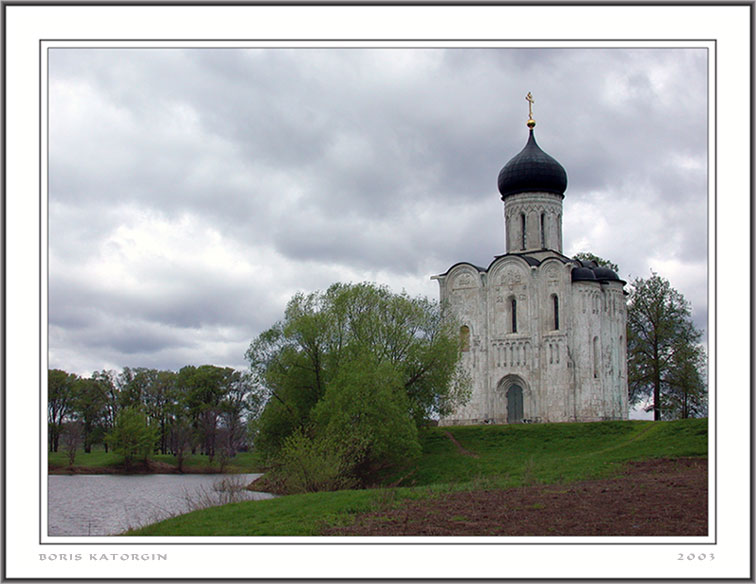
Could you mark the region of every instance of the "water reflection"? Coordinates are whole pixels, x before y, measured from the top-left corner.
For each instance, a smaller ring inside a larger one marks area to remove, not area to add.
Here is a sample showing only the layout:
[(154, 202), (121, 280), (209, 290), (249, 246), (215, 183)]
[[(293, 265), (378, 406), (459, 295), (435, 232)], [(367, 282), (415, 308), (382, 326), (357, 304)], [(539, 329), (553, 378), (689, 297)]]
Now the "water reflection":
[[(219, 480), (225, 479), (237, 483), (248, 484), (260, 474), (228, 475), (159, 474), (149, 475), (48, 475), (48, 535), (53, 536), (97, 536), (118, 534), (130, 528), (138, 527), (191, 510), (191, 503), (217, 494), (213, 488)], [(271, 494), (242, 491), (240, 496), (250, 500), (272, 498)]]

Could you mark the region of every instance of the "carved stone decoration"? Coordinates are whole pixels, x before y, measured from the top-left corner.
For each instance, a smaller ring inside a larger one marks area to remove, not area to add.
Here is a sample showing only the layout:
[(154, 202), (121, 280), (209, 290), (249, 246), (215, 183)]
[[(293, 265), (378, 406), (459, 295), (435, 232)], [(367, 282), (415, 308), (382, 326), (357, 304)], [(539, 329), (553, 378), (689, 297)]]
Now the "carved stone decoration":
[(544, 275), (550, 287), (554, 287), (558, 286), (559, 282), (559, 271), (557, 267), (553, 264), (545, 268)]
[(475, 279), (472, 274), (467, 272), (463, 272), (456, 277), (453, 282), (452, 287), (453, 290), (475, 288), (476, 284)]
[(501, 275), (499, 279), (500, 284), (507, 287), (511, 292), (516, 286), (520, 286), (522, 283), (522, 275), (518, 272), (510, 269), (504, 271)]

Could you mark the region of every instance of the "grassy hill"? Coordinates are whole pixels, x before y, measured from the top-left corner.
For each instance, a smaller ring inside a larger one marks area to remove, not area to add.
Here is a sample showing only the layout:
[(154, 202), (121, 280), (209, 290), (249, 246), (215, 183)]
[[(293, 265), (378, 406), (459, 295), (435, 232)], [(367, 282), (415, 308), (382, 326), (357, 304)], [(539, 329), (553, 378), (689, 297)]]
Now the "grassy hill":
[(601, 478), (621, 473), (625, 462), (656, 458), (706, 457), (708, 444), (708, 419), (665, 422), (623, 421), (594, 423), (448, 427), (429, 428), (422, 431), (423, 456), (413, 468), (403, 469), (385, 477), (383, 488), (295, 495), (269, 500), (237, 503), (196, 511), (133, 531), (128, 535), (318, 535), (325, 527), (348, 524), (357, 513), (396, 507), (408, 500), (420, 500), (445, 492), (485, 488), (500, 489), (525, 485), (568, 483), (580, 480)]

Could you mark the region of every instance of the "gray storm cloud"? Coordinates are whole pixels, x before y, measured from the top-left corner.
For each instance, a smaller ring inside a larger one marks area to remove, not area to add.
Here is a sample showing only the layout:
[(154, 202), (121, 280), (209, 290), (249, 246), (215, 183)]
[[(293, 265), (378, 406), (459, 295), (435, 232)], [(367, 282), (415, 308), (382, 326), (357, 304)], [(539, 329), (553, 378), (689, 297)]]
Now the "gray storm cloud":
[(695, 322), (703, 329), (707, 316), (707, 58), (705, 50), (659, 49), (468, 49), (51, 49), (49, 64), (49, 126), (50, 366), (81, 372), (128, 365), (172, 368), (205, 362), (244, 367), (243, 353), (252, 338), (280, 318), (287, 298), (294, 292), (318, 290), (339, 279), (376, 279), (395, 288), (433, 296), (438, 292), (429, 277), (464, 259), (485, 266), (505, 245), (496, 179), (499, 169), (526, 144), (527, 92), (533, 92), (538, 144), (565, 166), (570, 180), (564, 203), (566, 252), (590, 251), (619, 263), (623, 277), (648, 275), (653, 267), (693, 302)]

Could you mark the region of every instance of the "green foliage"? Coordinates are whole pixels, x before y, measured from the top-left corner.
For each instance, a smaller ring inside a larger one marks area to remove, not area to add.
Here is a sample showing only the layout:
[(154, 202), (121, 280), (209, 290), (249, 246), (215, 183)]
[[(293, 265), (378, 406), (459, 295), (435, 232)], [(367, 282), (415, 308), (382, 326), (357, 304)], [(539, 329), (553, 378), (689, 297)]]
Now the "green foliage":
[(590, 262), (595, 262), (598, 266), (605, 267), (610, 269), (616, 273), (619, 273), (619, 269), (618, 265), (613, 262), (609, 260), (604, 259), (592, 253), (588, 252), (577, 252), (573, 257), (573, 259)]
[(106, 370), (96, 371), (88, 378), (58, 370), (48, 371), (48, 425), (51, 451), (57, 451), (63, 424), (80, 421), (82, 425), (84, 452), (88, 453), (93, 445), (103, 443), (107, 451), (109, 444), (103, 440), (105, 435), (113, 432), (119, 413), (127, 409), (139, 409), (146, 415), (149, 423), (158, 433), (158, 449), (161, 454), (173, 453), (183, 456), (187, 449), (200, 450), (212, 457), (219, 446), (225, 461), (247, 446), (246, 415), (250, 406), (256, 413), (260, 407), (252, 391), (253, 379), (249, 373), (208, 365), (198, 367), (187, 366), (177, 373), (175, 371), (127, 367), (119, 372)]
[(287, 438), (298, 431), (306, 431), (315, 439), (332, 435), (348, 458), (355, 477), (364, 480), (382, 466), (410, 461), (419, 451), (415, 428), (433, 415), (445, 415), (467, 398), (468, 382), (458, 366), (460, 349), (456, 324), (443, 320), (439, 305), (422, 298), (411, 298), (405, 294), (394, 294), (384, 287), (364, 283), (360, 284), (334, 284), (324, 292), (295, 295), (288, 304), (283, 319), (252, 342), (246, 355), (261, 399), (266, 405), (253, 425), (255, 447), (273, 459), (279, 454)]
[(297, 430), (285, 440), (275, 468), (271, 473), (270, 480), (286, 493), (301, 493), (344, 489), (354, 486), (355, 482), (350, 476), (350, 465), (344, 451), (337, 442), (325, 436), (313, 438), (306, 435), (302, 430)]
[(58, 369), (48, 370), (48, 432), (49, 448), (53, 453), (58, 451), (59, 442), (64, 420), (71, 410), (74, 396), (74, 385), (77, 379), (76, 374), (70, 374)]
[(363, 482), (368, 480), (384, 467), (407, 464), (420, 456), (417, 428), (410, 414), (409, 400), (403, 388), (400, 372), (388, 362), (378, 363), (374, 355), (366, 354), (351, 359), (341, 367), (338, 375), (328, 387), (325, 396), (316, 406), (313, 413), (314, 426), (322, 435), (330, 437), (344, 454), (349, 465), (351, 474)]
[(692, 323), (689, 302), (662, 277), (654, 273), (647, 279), (636, 278), (633, 282), (628, 307), (627, 336), (628, 358), (628, 383), (631, 403), (637, 403), (651, 396), (655, 419), (706, 415), (706, 387), (703, 374), (705, 367), (705, 354), (700, 342), (702, 334)]
[(82, 440), (85, 452), (90, 452), (94, 438), (103, 436), (107, 404), (107, 397), (100, 382), (93, 378), (78, 378), (74, 384), (74, 394), (72, 404), (73, 413), (81, 423)]
[(117, 453), (121, 455), (127, 468), (139, 457), (146, 462), (152, 453), (158, 439), (158, 431), (156, 427), (150, 424), (145, 414), (136, 407), (128, 407), (121, 410), (117, 417), (114, 427), (105, 437), (106, 443)]

